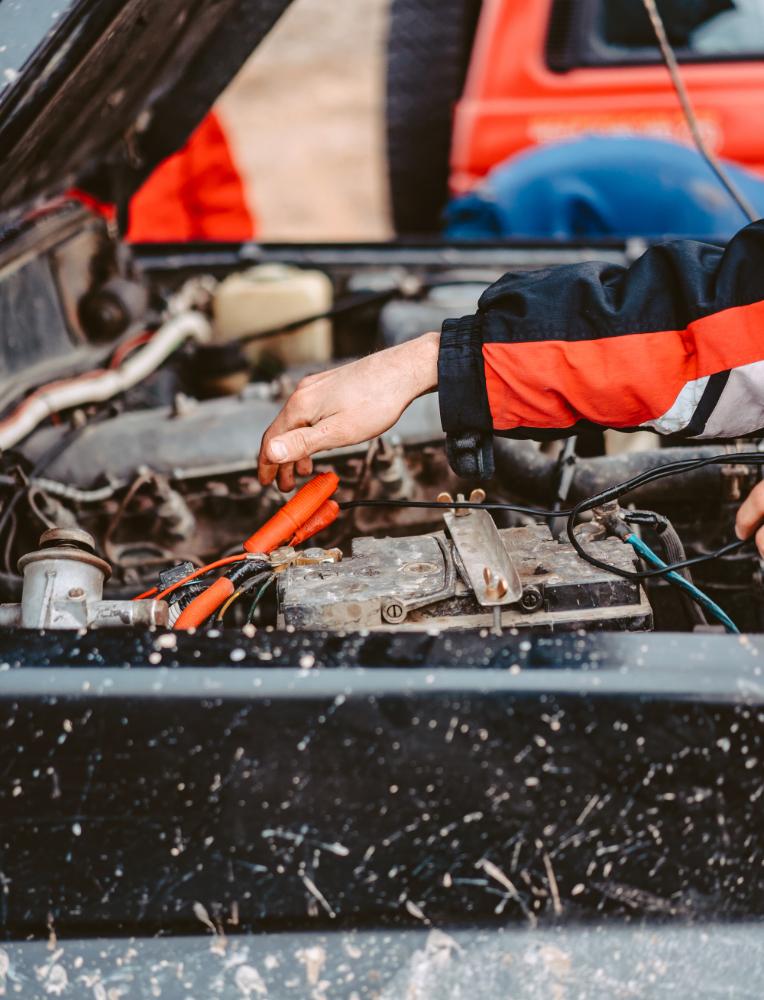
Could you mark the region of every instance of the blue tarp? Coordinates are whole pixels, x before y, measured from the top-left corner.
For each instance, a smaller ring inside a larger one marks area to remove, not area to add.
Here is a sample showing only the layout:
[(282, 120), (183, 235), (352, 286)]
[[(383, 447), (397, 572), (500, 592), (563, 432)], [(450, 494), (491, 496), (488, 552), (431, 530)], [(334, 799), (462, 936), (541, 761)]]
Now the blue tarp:
[[(606, 237), (641, 237), (697, 236), (728, 240), (748, 220), (697, 151), (674, 142), (640, 137), (590, 137), (535, 148), (512, 157), (492, 170), (476, 190), (451, 202), (445, 213), (445, 235), (455, 239), (491, 239), (512, 236), (560, 239)], [(725, 163), (726, 169), (760, 215), (764, 217), (764, 180), (733, 164)]]

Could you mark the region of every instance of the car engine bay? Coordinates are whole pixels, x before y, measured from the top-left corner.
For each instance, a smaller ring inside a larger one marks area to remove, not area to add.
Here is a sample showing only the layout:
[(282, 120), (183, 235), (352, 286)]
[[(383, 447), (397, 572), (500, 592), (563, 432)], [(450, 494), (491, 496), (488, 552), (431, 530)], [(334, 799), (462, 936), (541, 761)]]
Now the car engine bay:
[[(614, 452), (602, 435), (547, 446), (496, 438), (494, 479), (485, 483), (457, 478), (447, 462), (435, 393), (416, 400), (387, 436), (316, 457), (315, 482), (330, 484), (314, 505), (265, 546), (253, 541), (288, 499), (257, 480), (257, 453), (262, 435), (302, 376), (439, 327), (444, 318), (473, 311), (481, 291), (500, 271), (467, 258), (403, 265), (350, 254), (340, 267), (311, 267), (279, 262), (201, 263), (179, 250), (173, 267), (141, 271), (124, 247), (112, 240), (103, 222), (79, 208), (67, 206), (28, 224), (0, 247), (0, 360), (5, 373), (0, 386), (0, 486), (0, 628), (72, 629), (110, 627), (277, 628), (350, 632), (423, 630), (624, 631), (761, 630), (763, 579), (754, 547), (728, 546), (739, 500), (758, 479), (758, 441), (662, 446), (656, 437)], [(686, 586), (666, 579), (665, 564), (697, 560)], [(638, 574), (637, 552), (655, 575)], [(636, 487), (627, 493), (616, 488), (632, 479)], [(688, 589), (701, 587), (706, 604)], [(539, 266), (530, 253), (522, 267)]]

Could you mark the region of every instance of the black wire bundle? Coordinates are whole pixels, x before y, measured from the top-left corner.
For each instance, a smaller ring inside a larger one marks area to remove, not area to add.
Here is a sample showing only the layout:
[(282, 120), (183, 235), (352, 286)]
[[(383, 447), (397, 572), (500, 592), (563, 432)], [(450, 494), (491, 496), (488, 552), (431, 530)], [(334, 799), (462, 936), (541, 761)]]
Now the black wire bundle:
[(638, 571), (627, 571), (598, 559), (587, 552), (575, 535), (574, 530), (576, 519), (583, 513), (620, 498), (645, 484), (691, 471), (710, 465), (736, 464), (758, 466), (764, 465), (764, 453), (753, 452), (711, 456), (703, 459), (683, 460), (645, 472), (626, 481), (579, 502), (568, 512), (566, 528), (568, 537), (577, 554), (591, 564), (606, 571), (637, 582), (664, 575), (671, 571), (680, 571), (685, 568), (728, 555), (751, 543), (752, 539), (743, 540), (737, 539), (722, 546), (712, 552), (667, 564), (664, 568)]
[(587, 552), (574, 533), (575, 522), (581, 514), (620, 498), (645, 484), (695, 470), (710, 465), (738, 464), (764, 467), (764, 453), (742, 452), (697, 459), (682, 460), (650, 470), (580, 501), (571, 508), (555, 511), (502, 502), (380, 500), (354, 500), (339, 504), (343, 510), (359, 507), (386, 507), (436, 509), (477, 509), (515, 512), (546, 519), (567, 517), (566, 531), (573, 548), (582, 559), (599, 568), (627, 579), (639, 582), (728, 555), (751, 543), (753, 539), (732, 541), (709, 553), (673, 562), (660, 569), (636, 571), (627, 571), (599, 559)]

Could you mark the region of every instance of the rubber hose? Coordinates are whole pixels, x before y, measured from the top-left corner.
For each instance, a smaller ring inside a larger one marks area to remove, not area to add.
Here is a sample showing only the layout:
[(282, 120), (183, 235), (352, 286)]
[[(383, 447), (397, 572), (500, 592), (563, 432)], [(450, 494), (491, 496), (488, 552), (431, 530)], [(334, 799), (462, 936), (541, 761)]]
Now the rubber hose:
[[(668, 564), (683, 562), (686, 558), (685, 550), (680, 537), (671, 522), (664, 518), (664, 528), (658, 536), (663, 547), (665, 560)], [(683, 605), (692, 624), (707, 625), (708, 620), (702, 607), (685, 591), (679, 588)], [(693, 584), (692, 574), (689, 566), (677, 571), (688, 583)]]
[[(577, 459), (568, 499), (574, 502), (596, 494), (649, 470), (683, 460), (694, 460), (727, 454), (727, 449), (719, 445), (670, 447), (603, 457)], [(498, 438), (493, 441), (497, 474), (505, 487), (536, 502), (551, 502), (554, 496), (557, 471), (556, 459), (541, 453), (533, 441)], [(659, 500), (685, 500), (717, 496), (721, 493), (722, 475), (721, 466), (708, 466), (681, 475), (646, 484), (628, 495), (628, 500), (645, 504)], [(734, 464), (734, 452), (729, 461)]]

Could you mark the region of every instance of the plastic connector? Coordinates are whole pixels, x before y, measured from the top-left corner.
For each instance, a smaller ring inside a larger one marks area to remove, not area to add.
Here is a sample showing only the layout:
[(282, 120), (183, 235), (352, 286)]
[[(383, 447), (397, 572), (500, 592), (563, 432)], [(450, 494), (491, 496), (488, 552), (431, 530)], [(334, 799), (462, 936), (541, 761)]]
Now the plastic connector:
[(198, 627), (224, 603), (233, 593), (235, 588), (233, 583), (227, 576), (221, 576), (202, 593), (195, 597), (193, 601), (183, 610), (173, 626), (174, 630), (185, 630)]
[(260, 528), (244, 542), (243, 548), (250, 553), (268, 553), (292, 538), (335, 492), (339, 484), (339, 477), (334, 472), (325, 472), (318, 475), (304, 486), (278, 511)]
[(323, 503), (316, 513), (311, 516), (295, 534), (290, 541), (290, 546), (296, 546), (309, 539), (332, 524), (338, 517), (340, 513), (340, 507), (336, 501), (329, 499)]

